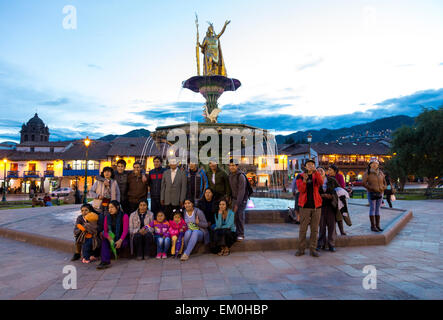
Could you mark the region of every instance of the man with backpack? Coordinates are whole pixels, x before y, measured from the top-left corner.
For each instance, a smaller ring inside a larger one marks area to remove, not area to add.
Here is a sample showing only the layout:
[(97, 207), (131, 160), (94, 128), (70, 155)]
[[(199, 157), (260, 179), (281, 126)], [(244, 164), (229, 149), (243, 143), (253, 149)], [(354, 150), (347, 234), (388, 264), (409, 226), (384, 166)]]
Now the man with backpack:
[(231, 158), (229, 165), (229, 185), (230, 183), (233, 210), (235, 214), (235, 222), (237, 233), (237, 240), (240, 241), (244, 240), (244, 232), (245, 210), (248, 199), (251, 193), (252, 189), (247, 178), (243, 172), (238, 169), (238, 162)]

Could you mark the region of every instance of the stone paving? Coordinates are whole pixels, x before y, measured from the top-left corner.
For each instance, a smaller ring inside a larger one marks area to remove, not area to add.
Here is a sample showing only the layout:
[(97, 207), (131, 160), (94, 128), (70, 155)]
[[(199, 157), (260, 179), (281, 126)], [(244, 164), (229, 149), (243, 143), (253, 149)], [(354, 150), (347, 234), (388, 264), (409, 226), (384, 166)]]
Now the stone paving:
[[(351, 247), (339, 248), (336, 253), (322, 252), (320, 259), (308, 256), (294, 257), (294, 251), (234, 252), (228, 258), (209, 254), (192, 256), (188, 262), (182, 262), (172, 259), (139, 261), (122, 259), (114, 262), (112, 268), (100, 271), (96, 270), (94, 265), (84, 265), (78, 262), (71, 263), (67, 254), (6, 239), (0, 239), (0, 299), (227, 299), (439, 299), (443, 299), (443, 200), (426, 201), (396, 201), (395, 206), (414, 211), (414, 217), (388, 246)], [(78, 290), (64, 290), (62, 286), (62, 268), (69, 263), (77, 267)], [(365, 265), (374, 265), (377, 269), (377, 290), (365, 290), (361, 284), (365, 275), (362, 270)]]

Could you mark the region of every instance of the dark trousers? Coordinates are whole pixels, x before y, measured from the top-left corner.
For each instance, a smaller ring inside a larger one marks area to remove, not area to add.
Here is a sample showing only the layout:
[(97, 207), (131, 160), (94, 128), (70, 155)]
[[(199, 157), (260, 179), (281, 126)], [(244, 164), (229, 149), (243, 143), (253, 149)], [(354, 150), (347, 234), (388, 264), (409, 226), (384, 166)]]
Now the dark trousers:
[[(237, 233), (238, 236), (244, 237), (244, 230), (245, 218), (245, 214), (246, 202), (245, 202), (238, 206), (238, 209), (234, 217)], [(236, 200), (234, 198), (233, 202), (234, 204)]]
[[(110, 263), (112, 253), (111, 250), (110, 244), (108, 239), (103, 239), (102, 243), (101, 252), (101, 261), (106, 263)], [(120, 249), (117, 249), (117, 253), (118, 255), (120, 250), (128, 245), (128, 241), (127, 239), (123, 240), (123, 241)]]
[(157, 213), (164, 210), (163, 205), (162, 207), (160, 197), (151, 197), (151, 211), (153, 212), (154, 216), (155, 219), (157, 214)]
[(92, 255), (92, 250), (93, 242), (92, 238), (86, 238), (85, 241), (82, 246), (82, 255), (84, 259), (89, 260), (91, 255)]
[[(330, 248), (335, 246), (336, 230), (335, 226), (336, 222), (336, 217), (334, 211), (331, 206), (327, 205), (321, 208), (320, 229), (318, 241), (317, 247), (318, 246), (322, 247), (326, 245), (326, 238), (327, 240), (328, 246)], [(326, 231), (327, 233), (327, 238), (326, 237)]]
[(214, 241), (214, 245), (219, 248), (225, 246), (229, 248), (235, 243), (237, 237), (236, 233), (231, 231), (231, 229), (223, 228), (222, 229), (218, 229), (214, 230), (213, 241)]
[(172, 220), (173, 216), (173, 210), (176, 209), (180, 209), (180, 207), (179, 205), (175, 206), (171, 204), (167, 205), (166, 204), (164, 211), (167, 221)]
[(393, 192), (385, 192), (386, 197), (386, 201), (387, 201), (390, 208), (394, 207), (392, 205), (391, 197), (392, 193)]
[(137, 257), (142, 257), (146, 258), (152, 254), (150, 254), (151, 250), (151, 249), (154, 244), (154, 240), (152, 234), (153, 233), (147, 232), (147, 233), (143, 235), (140, 233), (136, 233), (133, 238), (134, 253), (135, 253)]

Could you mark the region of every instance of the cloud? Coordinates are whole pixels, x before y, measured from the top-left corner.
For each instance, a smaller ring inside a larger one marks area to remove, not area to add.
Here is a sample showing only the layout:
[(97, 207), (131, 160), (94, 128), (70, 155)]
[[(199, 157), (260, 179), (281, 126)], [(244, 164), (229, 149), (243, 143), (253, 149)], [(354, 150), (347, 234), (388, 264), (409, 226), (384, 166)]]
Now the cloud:
[(394, 112), (402, 111), (406, 114), (417, 114), (421, 111), (420, 108), (423, 107), (429, 107), (433, 108), (438, 107), (443, 105), (443, 88), (438, 89), (433, 89), (418, 91), (410, 95), (394, 98), (388, 99), (376, 104), (376, 105), (384, 107), (390, 107), (386, 109), (391, 112), (396, 111)]
[(90, 68), (91, 68), (99, 70), (103, 70), (104, 69), (100, 66), (95, 64), (90, 64), (86, 65)]
[(0, 119), (0, 128), (3, 127), (8, 127), (6, 128), (15, 127), (21, 127), (22, 123), (22, 122), (14, 120), (4, 119)]
[(323, 62), (323, 58), (319, 57), (307, 63), (303, 64), (300, 65), (296, 67), (296, 70), (299, 71), (305, 70), (305, 69), (317, 66), (318, 65), (322, 62)]
[(54, 100), (50, 101), (46, 101), (39, 103), (39, 105), (50, 106), (58, 106), (66, 104), (67, 104), (71, 101), (67, 98), (61, 98)]
[(89, 138), (96, 139), (106, 135), (106, 133), (100, 132), (93, 132), (88, 128), (90, 127), (86, 127), (87, 130), (74, 130), (66, 128), (53, 128), (49, 127), (50, 135), (50, 141), (67, 140), (81, 139), (86, 137), (87, 135)]
[(147, 123), (137, 122), (128, 122), (122, 121), (118, 123), (121, 124), (119, 125), (134, 127), (146, 127), (147, 125)]

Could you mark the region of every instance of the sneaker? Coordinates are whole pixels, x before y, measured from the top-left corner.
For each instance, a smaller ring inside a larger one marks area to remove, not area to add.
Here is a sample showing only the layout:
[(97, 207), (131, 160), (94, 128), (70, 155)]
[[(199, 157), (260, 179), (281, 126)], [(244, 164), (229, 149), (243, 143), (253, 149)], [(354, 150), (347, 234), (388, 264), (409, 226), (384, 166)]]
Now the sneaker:
[(336, 252), (336, 251), (335, 247), (330, 246), (329, 249), (330, 252)]
[(295, 254), (295, 256), (301, 256), (305, 254), (304, 249), (303, 251), (299, 250), (297, 250)]
[(314, 250), (315, 251), (310, 251), (310, 255), (314, 257), (319, 257), (320, 256), (319, 253)]
[(110, 263), (111, 262), (101, 262), (96, 268), (99, 270), (109, 268), (111, 266)]
[(190, 258), (189, 257), (188, 255), (184, 253), (181, 257), (180, 260), (182, 261), (186, 261)]
[(162, 254), (160, 253), (158, 253), (156, 257), (156, 259), (161, 259), (162, 258)]
[(76, 253), (72, 256), (71, 261), (75, 261), (80, 259), (81, 255), (78, 253)]
[(163, 252), (162, 259), (167, 259), (167, 255), (168, 254), (164, 253)]
[(244, 237), (240, 236), (238, 236), (237, 239), (237, 241), (243, 241), (244, 239)]

